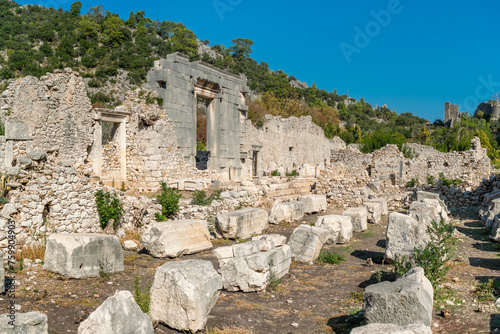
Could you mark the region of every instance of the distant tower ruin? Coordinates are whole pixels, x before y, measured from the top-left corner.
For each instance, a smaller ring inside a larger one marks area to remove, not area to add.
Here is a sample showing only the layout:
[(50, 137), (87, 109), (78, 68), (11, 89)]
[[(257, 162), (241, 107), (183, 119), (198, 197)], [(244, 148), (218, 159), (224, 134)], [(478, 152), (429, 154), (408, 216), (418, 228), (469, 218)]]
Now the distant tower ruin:
[(459, 107), (458, 105), (450, 104), (450, 102), (445, 102), (444, 121), (445, 126), (451, 127), (455, 121), (459, 121), (460, 119)]

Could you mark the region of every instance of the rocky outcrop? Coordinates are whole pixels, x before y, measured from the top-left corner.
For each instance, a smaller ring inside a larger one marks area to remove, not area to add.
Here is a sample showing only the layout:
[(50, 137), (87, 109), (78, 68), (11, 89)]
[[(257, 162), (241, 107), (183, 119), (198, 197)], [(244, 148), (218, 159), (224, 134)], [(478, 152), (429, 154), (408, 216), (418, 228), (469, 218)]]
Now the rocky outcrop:
[(78, 334), (91, 334), (114, 333), (154, 334), (151, 318), (142, 311), (135, 301), (133, 295), (128, 291), (118, 291), (113, 296), (108, 298), (93, 312), (89, 316), (86, 320), (82, 322), (78, 328)]
[(433, 302), (433, 289), (431, 283), (425, 276), (422, 268), (418, 267), (411, 270), (403, 276), (394, 282), (383, 282), (368, 286), (365, 290), (363, 294), (365, 317), (367, 324), (376, 323), (386, 323), (401, 326), (405, 326), (415, 324), (421, 324), (427, 326), (431, 326)]
[(97, 277), (101, 271), (109, 273), (119, 272), (124, 270), (124, 257), (122, 248), (118, 237), (109, 235), (95, 234), (52, 234), (47, 240), (45, 254), (44, 265), (44, 269), (72, 278), (78, 278)]
[(141, 243), (153, 257), (169, 257), (173, 258), (185, 254), (192, 254), (203, 251), (208, 250), (212, 248), (212, 244), (210, 240), (210, 234), (205, 220), (176, 220), (164, 222), (152, 223), (141, 238)]
[(217, 301), (222, 285), (222, 277), (215, 270), (211, 262), (197, 259), (189, 260), (168, 262), (157, 268), (155, 273), (154, 280), (150, 293), (151, 295), (150, 314), (153, 321), (158, 321), (180, 331), (191, 331), (195, 332), (203, 329), (207, 321), (208, 315)]

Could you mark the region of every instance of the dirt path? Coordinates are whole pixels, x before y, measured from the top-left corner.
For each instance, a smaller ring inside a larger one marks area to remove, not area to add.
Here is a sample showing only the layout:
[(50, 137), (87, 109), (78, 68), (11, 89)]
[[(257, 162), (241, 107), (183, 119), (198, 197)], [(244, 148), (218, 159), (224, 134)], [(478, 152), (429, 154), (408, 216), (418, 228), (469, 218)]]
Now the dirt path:
[[(346, 256), (346, 261), (338, 265), (320, 264), (309, 265), (292, 263), (289, 274), (285, 276), (276, 290), (257, 293), (237, 293), (223, 291), (207, 322), (207, 329), (232, 328), (217, 333), (337, 333), (349, 333), (350, 329), (362, 324), (362, 292), (364, 287), (377, 282), (377, 272), (383, 272), (382, 280), (395, 280), (389, 265), (382, 266), (382, 260), (385, 249), (385, 232), (387, 224), (387, 216), (380, 225), (369, 225), (369, 231), (355, 234), (355, 238), (347, 245), (324, 246), (324, 250), (331, 250)], [(500, 326), (500, 315), (492, 301), (478, 302), (477, 297), (473, 292), (478, 281), (483, 282), (491, 278), (499, 278), (499, 247), (488, 241), (488, 237), (477, 218), (477, 209), (470, 208), (452, 213), (455, 218), (460, 219), (456, 227), (463, 235), (458, 244), (457, 255), (464, 260), (454, 262), (435, 304), (433, 326), (433, 333), (488, 333)], [(25, 269), (15, 275), (20, 282), (15, 302), (22, 307), (19, 312), (38, 310), (49, 315), (49, 333), (76, 333), (79, 324), (100, 304), (117, 290), (132, 290), (133, 281), (138, 275), (144, 288), (152, 281), (155, 269), (166, 261), (162, 259), (155, 259), (145, 254), (126, 253), (126, 272), (106, 277), (83, 280), (69, 280), (39, 269)], [(285, 226), (272, 227), (269, 233), (280, 233), (288, 236), (298, 223)], [(203, 258), (217, 263), (211, 252), (181, 258)], [(445, 320), (439, 315), (441, 306), (451, 310), (451, 316)], [(154, 333), (178, 333), (159, 324)], [(0, 295), (0, 306), (5, 308), (9, 301), (5, 295)], [(307, 216), (302, 223), (313, 223), (316, 216)], [(374, 265), (367, 265), (367, 258), (372, 258)], [(484, 312), (475, 312), (481, 306)]]

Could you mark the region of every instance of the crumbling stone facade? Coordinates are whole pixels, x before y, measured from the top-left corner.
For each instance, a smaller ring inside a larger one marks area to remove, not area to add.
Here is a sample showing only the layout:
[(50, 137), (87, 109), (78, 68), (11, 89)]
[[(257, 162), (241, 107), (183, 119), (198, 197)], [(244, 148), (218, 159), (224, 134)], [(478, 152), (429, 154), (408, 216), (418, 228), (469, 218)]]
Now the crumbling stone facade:
[(444, 120), (444, 124), (449, 127), (453, 126), (453, 123), (460, 120), (460, 116), (459, 107), (458, 105), (450, 104), (449, 102), (445, 102)]
[(167, 59), (156, 61), (154, 67), (148, 74), (146, 87), (157, 92), (158, 96), (162, 98), (168, 117), (175, 123), (175, 132), (180, 151), (186, 162), (192, 166), (196, 166), (196, 137), (197, 123), (196, 118), (197, 96), (207, 99), (207, 150), (211, 153), (207, 165), (209, 170), (219, 173), (224, 179), (241, 180), (240, 146), (245, 129), (245, 123), (248, 107), (245, 103), (245, 96), (249, 91), (246, 78), (226, 72), (202, 62), (190, 62), (188, 57), (178, 53), (167, 55)]

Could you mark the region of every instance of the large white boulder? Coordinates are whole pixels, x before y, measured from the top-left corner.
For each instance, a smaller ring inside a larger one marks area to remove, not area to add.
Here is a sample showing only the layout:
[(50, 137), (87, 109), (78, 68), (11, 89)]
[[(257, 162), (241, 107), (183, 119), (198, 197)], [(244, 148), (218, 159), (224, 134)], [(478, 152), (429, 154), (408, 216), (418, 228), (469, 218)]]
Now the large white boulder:
[(294, 201), (282, 202), (278, 200), (273, 205), (270, 211), (269, 216), (269, 222), (272, 224), (278, 224), (282, 222), (291, 222), (296, 221), (300, 219), (304, 216), (304, 204), (298, 201)]
[(124, 270), (124, 257), (122, 248), (118, 237), (109, 235), (85, 233), (87, 234), (52, 234), (47, 238), (44, 263), (44, 269), (66, 276), (73, 278), (78, 278), (97, 277), (101, 271), (109, 273), (120, 272)]
[(263, 230), (269, 228), (269, 220), (267, 211), (259, 208), (247, 208), (243, 209), (216, 215), (216, 226), (224, 238), (237, 239), (235, 238), (247, 239), (255, 235), (261, 234)]
[(496, 198), (489, 202), (489, 204), (488, 208), (484, 213), (481, 218), (485, 227), (489, 230), (492, 230), (494, 223), (495, 219), (500, 213), (500, 198)]
[(496, 216), (492, 225), (491, 229), (490, 240), (494, 241), (495, 242), (500, 242), (500, 221), (499, 216)]
[(389, 215), (389, 220), (386, 233), (386, 249), (385, 256), (386, 260), (391, 261), (396, 259), (402, 256), (406, 256), (413, 253), (415, 247), (420, 246), (424, 246), (429, 239), (426, 229), (426, 227), (411, 217), (400, 213), (394, 212)]
[(331, 237), (331, 233), (329, 230), (319, 227), (307, 225), (301, 225), (295, 228), (288, 243), (291, 249), (293, 258), (298, 262), (303, 262), (310, 263), (316, 259), (319, 255), (323, 244)]
[(373, 224), (379, 224), (381, 220), (382, 212), (382, 205), (380, 202), (376, 201), (368, 201), (363, 204), (367, 211), (367, 221)]
[(389, 214), (387, 197), (378, 197), (376, 198), (372, 198), (368, 201), (371, 202), (378, 202), (380, 203), (382, 207), (382, 211), (381, 214), (383, 215), (387, 215)]
[(327, 204), (326, 195), (307, 195), (303, 196), (299, 196), (298, 201), (302, 202), (304, 206), (304, 213), (310, 214), (312, 213), (316, 213), (324, 211), (327, 209)]
[(222, 285), (222, 277), (215, 270), (211, 262), (197, 259), (177, 261), (168, 262), (157, 268), (155, 273), (154, 280), (150, 293), (151, 295), (150, 314), (153, 321), (158, 321), (180, 331), (191, 331), (195, 332), (203, 329), (207, 321), (207, 317), (218, 299)]
[(371, 323), (371, 324), (355, 328), (351, 330), (350, 334), (432, 334), (431, 327), (420, 324), (415, 324), (404, 326), (399, 326), (392, 324)]
[(425, 199), (421, 201), (415, 201), (411, 203), (409, 211), (410, 216), (418, 221), (422, 224), (426, 226), (430, 226), (432, 221), (438, 222), (442, 220), (447, 221), (449, 220), (448, 215), (445, 208), (440, 204), (439, 200), (433, 199)]
[(291, 261), (291, 250), (289, 246), (285, 244), (286, 238), (282, 239), (278, 239), (275, 235), (270, 235), (267, 239), (265, 234), (259, 238), (246, 243), (223, 247), (218, 248), (213, 251), (217, 257), (219, 262), (219, 271), (222, 275), (224, 289), (230, 291), (240, 291), (247, 292), (264, 290), (270, 281), (271, 277), (278, 279), (287, 274)]
[(413, 324), (421, 324), (427, 326), (431, 326), (433, 303), (433, 288), (430, 282), (425, 276), (422, 268), (418, 267), (412, 269), (403, 276), (394, 282), (383, 282), (368, 286), (365, 290), (363, 294), (365, 318), (367, 324), (374, 323), (388, 323), (400, 326), (405, 326)]
[(423, 201), (426, 199), (433, 199), (438, 201), (440, 206), (445, 210), (448, 215), (450, 213), (444, 201), (441, 199), (439, 194), (435, 193), (428, 192), (424, 191), (417, 191), (417, 193), (416, 197), (417, 201)]
[[(15, 312), (15, 319), (12, 319), (13, 315), (9, 314), (4, 314), (0, 315), (0, 333), (5, 334), (48, 334), (48, 328), (47, 317), (44, 313), (36, 312), (21, 313)], [(8, 323), (14, 320), (15, 322), (15, 326), (12, 325)]]
[(152, 334), (154, 333), (152, 322), (149, 316), (142, 311), (135, 301), (133, 295), (128, 291), (118, 291), (113, 296), (108, 298), (93, 312), (89, 316), (86, 320), (82, 322), (78, 328), (78, 334), (91, 334), (114, 333)]
[(352, 207), (345, 210), (342, 214), (342, 215), (349, 216), (352, 218), (353, 231), (356, 232), (361, 232), (367, 230), (368, 226), (367, 225), (367, 211), (365, 207)]
[(353, 228), (350, 216), (336, 215), (328, 215), (324, 216), (319, 216), (315, 222), (315, 226), (331, 231), (331, 237), (325, 242), (328, 244), (343, 244), (347, 243), (352, 239), (353, 235)]
[(211, 249), (212, 246), (206, 220), (184, 219), (186, 220), (179, 220), (163, 222), (156, 222), (151, 224), (141, 237), (141, 243), (153, 257), (169, 257), (173, 258), (185, 254), (191, 254)]

